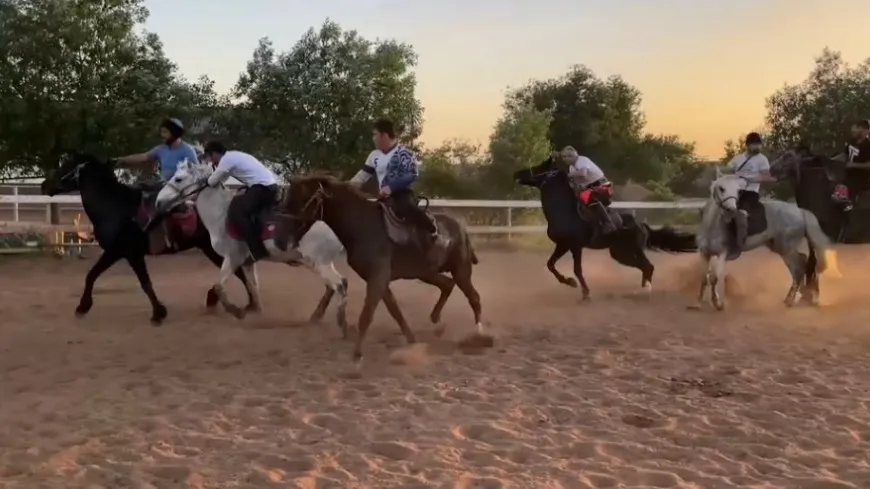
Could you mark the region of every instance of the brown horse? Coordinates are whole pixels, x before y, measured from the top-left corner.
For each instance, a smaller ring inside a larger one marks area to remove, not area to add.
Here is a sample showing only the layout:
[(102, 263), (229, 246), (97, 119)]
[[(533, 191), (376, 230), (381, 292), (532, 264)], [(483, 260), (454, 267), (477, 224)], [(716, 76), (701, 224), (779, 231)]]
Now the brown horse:
[[(294, 177), (279, 209), (285, 218), (276, 232), (289, 235), (291, 243), (296, 243), (316, 220), (322, 220), (332, 229), (346, 250), (349, 265), (367, 283), (365, 301), (358, 322), (358, 337), (352, 358), (357, 362), (362, 359), (362, 344), (378, 304), (382, 299), (389, 313), (397, 323), (409, 344), (417, 341), (405, 320), (390, 286), (391, 281), (402, 279), (417, 279), (440, 289), (440, 296), (430, 315), (432, 323), (439, 323), (442, 310), (456, 284), (467, 298), (473, 312), (478, 332), (472, 340), (477, 345), (492, 346), (492, 338), (484, 333), (479, 295), (472, 283), (472, 266), (478, 262), (467, 232), (459, 222), (447, 215), (434, 215), (440, 233), (451, 239), (450, 247), (442, 254), (441, 263), (431, 261), (421, 247), (414, 243), (417, 231), (395, 223), (390, 212), (383, 203), (370, 201), (364, 193), (355, 187), (330, 176)], [(435, 331), (439, 337), (444, 331), (444, 326)], [(406, 240), (397, 237), (404, 233)], [(451, 274), (452, 278), (445, 276), (442, 272)]]

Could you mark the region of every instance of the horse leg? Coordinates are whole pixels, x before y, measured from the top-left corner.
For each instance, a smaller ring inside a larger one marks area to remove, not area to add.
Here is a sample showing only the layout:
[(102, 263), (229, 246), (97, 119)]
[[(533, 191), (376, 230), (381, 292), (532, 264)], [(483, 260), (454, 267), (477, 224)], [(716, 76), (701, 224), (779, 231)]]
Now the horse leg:
[(353, 354), (353, 359), (359, 366), (362, 359), (362, 345), (367, 332), (373, 318), (374, 313), (384, 294), (390, 282), (390, 274), (389, 267), (377, 276), (372, 278), (367, 282), (366, 291), (366, 295), (363, 306), (358, 319), (358, 335)]
[(484, 325), (482, 321), (482, 310), (479, 293), (474, 286), (471, 279), (472, 275), (472, 263), (469, 261), (464, 261), (452, 272), (453, 280), (466, 297), (474, 315), (474, 319), (478, 335), (485, 335)]
[(259, 283), (255, 263), (250, 263), (246, 262), (236, 270), (235, 274), (244, 278), (243, 280), (249, 299), (249, 304), (245, 307), (246, 312), (261, 312), (262, 308), (261, 298), (259, 288)]
[(809, 305), (818, 306), (820, 302), (820, 290), (819, 277), (816, 269), (818, 264), (816, 255), (814, 250), (810, 247), (809, 255), (806, 262), (805, 281), (805, 288), (802, 292), (801, 302), (807, 302)]
[[(227, 312), (228, 312), (238, 319), (242, 319), (245, 315), (245, 311), (229, 301), (226, 295), (225, 288), (226, 282), (229, 278), (240, 266), (235, 263), (237, 261), (231, 252), (224, 259), (220, 269), (220, 274), (219, 281), (212, 288), (213, 293), (217, 295), (219, 301)], [(240, 255), (238, 259), (239, 263), (245, 261), (244, 255)]]
[[(224, 258), (215, 251), (213, 247), (209, 244), (198, 247), (204, 254), (216, 267), (220, 268), (224, 260)], [(252, 310), (254, 298), (250, 293), (247, 279), (240, 269), (237, 269), (234, 273), (238, 279), (242, 282), (248, 295), (248, 305), (245, 309)], [(213, 289), (209, 289), (207, 295), (206, 306), (208, 309), (212, 309), (217, 305), (219, 298)]]
[(348, 281), (335, 268), (333, 263), (325, 264), (317, 265), (312, 268), (326, 283), (326, 289), (309, 321), (313, 323), (319, 322), (322, 318), (333, 296), (337, 293), (339, 297), (339, 302), (337, 312), (337, 321), (344, 340), (348, 335), (348, 326), (346, 318), (346, 314)]
[(92, 267), (87, 274), (85, 280), (85, 284), (79, 304), (75, 310), (76, 317), (82, 317), (88, 313), (92, 307), (93, 303), (92, 295), (94, 285), (99, 276), (107, 270), (122, 257), (118, 254), (108, 250), (103, 252), (99, 259)]
[(384, 303), (389, 313), (398, 324), (402, 333), (405, 337), (408, 344), (412, 344), (416, 343), (416, 339), (405, 319), (402, 313), (394, 295), (389, 287), (387, 285), (382, 298)]
[(609, 249), (610, 256), (619, 263), (625, 266), (639, 269), (642, 273), (642, 281), (641, 285), (642, 289), (645, 293), (649, 293), (653, 290), (651, 282), (654, 271), (654, 267), (647, 257), (642, 247), (638, 246), (636, 242), (619, 242), (612, 245)]
[(792, 284), (783, 302), (788, 307), (792, 307), (795, 303), (796, 295), (804, 281), (806, 270), (806, 257), (795, 250), (781, 253), (780, 254), (792, 277)]
[(583, 248), (578, 246), (571, 249), (573, 260), (573, 270), (576, 277), (579, 282), (582, 292), (582, 301), (588, 301), (590, 298), (590, 290), (585, 280), (582, 267), (582, 254)]
[(152, 308), (152, 313), (151, 322), (156, 326), (160, 325), (167, 316), (167, 309), (158, 299), (154, 291), (147, 268), (144, 254), (136, 253), (131, 253), (126, 256), (126, 260), (134, 272), (138, 280), (143, 291), (150, 301)]
[(556, 247), (549, 258), (546, 265), (548, 269), (555, 277), (559, 283), (575, 288), (578, 286), (577, 281), (573, 278), (566, 277), (559, 272), (555, 267), (556, 262), (569, 251), (569, 247), (560, 243), (556, 243)]
[(453, 279), (441, 274), (433, 275), (419, 278), (420, 281), (437, 287), (440, 291), (440, 295), (430, 314), (430, 319), (432, 323), (437, 325), (434, 333), (436, 337), (441, 337), (445, 331), (446, 326), (439, 325), (441, 317), (442, 310), (453, 290), (456, 284)]
[(724, 283), (725, 275), (726, 253), (711, 256), (710, 263), (712, 270), (710, 274), (711, 299), (715, 308), (720, 311), (724, 309), (725, 305), (724, 300)]

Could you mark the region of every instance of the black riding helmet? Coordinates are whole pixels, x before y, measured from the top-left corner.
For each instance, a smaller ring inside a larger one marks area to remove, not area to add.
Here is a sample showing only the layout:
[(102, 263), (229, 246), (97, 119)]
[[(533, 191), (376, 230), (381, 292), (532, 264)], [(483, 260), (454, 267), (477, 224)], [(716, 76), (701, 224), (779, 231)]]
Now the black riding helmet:
[(162, 121), (159, 128), (166, 128), (169, 132), (172, 137), (172, 142), (182, 137), (184, 133), (184, 127), (182, 123), (179, 119), (175, 118), (167, 118)]
[(747, 135), (745, 141), (746, 146), (747, 145), (756, 144), (762, 144), (762, 139), (760, 134), (756, 132), (752, 132), (748, 134)]

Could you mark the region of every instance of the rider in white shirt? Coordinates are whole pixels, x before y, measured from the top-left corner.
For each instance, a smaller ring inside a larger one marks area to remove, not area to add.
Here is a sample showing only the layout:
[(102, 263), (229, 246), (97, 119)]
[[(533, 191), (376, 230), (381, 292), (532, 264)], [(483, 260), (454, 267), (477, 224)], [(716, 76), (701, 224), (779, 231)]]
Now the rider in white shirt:
[(278, 181), (274, 173), (267, 168), (255, 156), (239, 151), (228, 151), (223, 144), (217, 141), (211, 141), (204, 146), (204, 157), (216, 167), (214, 173), (208, 178), (207, 185), (218, 186), (230, 177), (237, 179), (247, 188), (244, 194), (233, 199), (228, 210), (228, 219), (237, 226), (245, 240), (254, 259), (258, 260), (269, 256), (261, 237), (261, 230), (258, 218), (262, 212), (274, 205), (278, 195)]
[(736, 258), (743, 246), (747, 237), (748, 227), (748, 215), (752, 208), (760, 205), (760, 184), (766, 182), (776, 182), (775, 178), (770, 175), (770, 164), (768, 159), (762, 152), (762, 138), (757, 132), (747, 134), (745, 141), (745, 151), (733, 157), (727, 166), (727, 170), (745, 179), (747, 183), (745, 189), (739, 192), (737, 207), (739, 211), (735, 217), (737, 232), (737, 244), (736, 249), (732, 251), (730, 258)]
[(581, 155), (571, 146), (566, 146), (560, 153), (563, 162), (568, 165), (568, 174), (572, 183), (578, 191), (578, 197), (584, 205), (593, 211), (599, 220), (599, 229), (602, 235), (607, 235), (615, 230), (615, 226), (608, 214), (606, 207), (610, 204), (610, 195), (612, 191), (612, 185), (606, 178), (603, 171), (589, 158)]

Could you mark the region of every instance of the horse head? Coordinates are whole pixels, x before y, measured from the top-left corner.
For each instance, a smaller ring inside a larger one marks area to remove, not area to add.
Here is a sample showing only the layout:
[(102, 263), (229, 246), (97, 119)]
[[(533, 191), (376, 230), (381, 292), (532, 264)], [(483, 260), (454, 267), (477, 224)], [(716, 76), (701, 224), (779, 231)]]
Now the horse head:
[(721, 208), (727, 211), (736, 212), (739, 192), (745, 189), (748, 182), (743, 178), (736, 175), (728, 174), (719, 177), (711, 183), (710, 192), (710, 198)]
[(109, 174), (114, 178), (113, 167), (102, 162), (93, 155), (77, 153), (71, 153), (62, 157), (57, 168), (46, 172), (46, 178), (41, 185), (41, 194), (50, 196), (77, 191), (79, 191), (81, 178), (89, 173), (98, 175)]
[(541, 188), (548, 179), (557, 174), (560, 168), (560, 161), (558, 153), (554, 153), (553, 155), (534, 166), (514, 172), (513, 177), (518, 184), (537, 188)]
[[(277, 225), (276, 234), (288, 238), (287, 242), (298, 243), (316, 221), (323, 219), (325, 201), (340, 193), (347, 193), (355, 195), (362, 201), (366, 201), (367, 197), (359, 190), (347, 183), (343, 182), (332, 176), (316, 173), (304, 176), (297, 176), (290, 179), (289, 185), (278, 208), (279, 221)], [(358, 204), (351, 202), (345, 202), (342, 206), (353, 206)]]
[(166, 184), (161, 188), (156, 200), (156, 205), (158, 209), (169, 209), (183, 200), (187, 199), (195, 195), (205, 188), (204, 182), (214, 172), (210, 164), (191, 161), (186, 159), (179, 163), (174, 174)]

